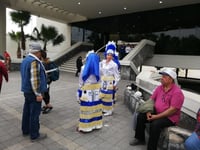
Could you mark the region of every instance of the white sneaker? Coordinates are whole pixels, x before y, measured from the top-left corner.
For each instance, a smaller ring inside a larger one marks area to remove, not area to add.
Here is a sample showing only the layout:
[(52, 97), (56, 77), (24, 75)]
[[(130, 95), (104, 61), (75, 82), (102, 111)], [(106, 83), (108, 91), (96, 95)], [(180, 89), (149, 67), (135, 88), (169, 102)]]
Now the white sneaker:
[(99, 125), (94, 128), (96, 129), (101, 129), (103, 125)]
[(91, 132), (93, 130), (90, 128), (83, 128), (85, 129), (81, 128), (78, 128), (79, 133), (80, 132), (83, 132), (88, 133), (86, 132)]
[(111, 116), (112, 115), (112, 111), (110, 111), (103, 114), (105, 116)]

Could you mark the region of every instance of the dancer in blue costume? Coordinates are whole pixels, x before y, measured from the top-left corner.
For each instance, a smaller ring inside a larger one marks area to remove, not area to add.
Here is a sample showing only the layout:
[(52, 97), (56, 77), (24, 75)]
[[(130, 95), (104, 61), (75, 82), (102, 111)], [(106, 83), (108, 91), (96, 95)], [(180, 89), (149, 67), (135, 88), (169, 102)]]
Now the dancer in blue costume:
[(118, 63), (116, 58), (115, 60), (116, 47), (115, 43), (112, 41), (111, 43), (110, 40), (106, 46), (105, 53), (106, 59), (102, 60), (100, 64), (101, 78), (101, 96), (100, 96), (102, 101), (103, 107), (104, 116), (112, 115), (113, 111), (114, 97), (116, 91), (116, 87), (118, 83), (120, 80), (119, 65), (120, 67), (119, 60)]
[(101, 102), (99, 98), (100, 88), (100, 80), (99, 63), (100, 59), (98, 55), (92, 51), (90, 51), (87, 55), (86, 62), (84, 66), (82, 67), (81, 72), (79, 78), (79, 87), (80, 107), (80, 118), (78, 127), (78, 131), (86, 132), (90, 132), (95, 129), (99, 129), (102, 128), (103, 124), (102, 119), (102, 106)]

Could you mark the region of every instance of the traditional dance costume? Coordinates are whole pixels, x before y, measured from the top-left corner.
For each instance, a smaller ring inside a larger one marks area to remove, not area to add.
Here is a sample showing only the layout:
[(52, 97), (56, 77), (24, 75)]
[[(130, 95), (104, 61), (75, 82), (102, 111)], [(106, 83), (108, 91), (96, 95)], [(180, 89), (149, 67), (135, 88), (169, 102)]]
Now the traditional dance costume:
[[(114, 98), (116, 98), (115, 93), (116, 95), (116, 89), (114, 89), (119, 81), (120, 80), (120, 76), (118, 66), (116, 62), (115, 63), (112, 59), (110, 60), (104, 60), (100, 63), (101, 81), (101, 93), (100, 97), (102, 102), (103, 108), (103, 112), (105, 112), (104, 116), (105, 115), (112, 115), (113, 110)], [(106, 52), (105, 55), (111, 54), (113, 56), (115, 53), (116, 46), (115, 45), (112, 41), (111, 43), (107, 44), (106, 48)]]
[(90, 53), (87, 57), (86, 59), (86, 63), (82, 68), (79, 79), (79, 83), (80, 109), (80, 118), (78, 128), (79, 131), (88, 132), (92, 131), (94, 129), (98, 129), (102, 128), (103, 124), (102, 117), (102, 106), (101, 102), (99, 98), (100, 88), (100, 82), (99, 63), (99, 56), (94, 53)]

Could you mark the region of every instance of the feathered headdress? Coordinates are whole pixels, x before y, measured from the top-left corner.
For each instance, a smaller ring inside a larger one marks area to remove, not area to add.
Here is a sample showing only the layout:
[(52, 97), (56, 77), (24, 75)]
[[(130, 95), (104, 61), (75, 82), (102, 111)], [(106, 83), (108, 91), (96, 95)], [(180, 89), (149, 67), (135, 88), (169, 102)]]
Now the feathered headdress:
[(106, 46), (105, 51), (105, 55), (110, 54), (108, 53), (115, 54), (116, 49), (116, 45), (114, 41), (109, 41)]

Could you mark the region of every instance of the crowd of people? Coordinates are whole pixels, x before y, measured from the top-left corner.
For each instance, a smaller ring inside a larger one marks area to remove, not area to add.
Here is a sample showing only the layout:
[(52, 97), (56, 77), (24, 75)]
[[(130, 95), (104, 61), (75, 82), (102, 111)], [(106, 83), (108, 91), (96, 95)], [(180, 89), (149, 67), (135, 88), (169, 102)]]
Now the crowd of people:
[[(103, 116), (112, 115), (114, 109), (113, 108), (116, 90), (116, 86), (120, 79), (119, 69), (120, 64), (115, 55), (116, 50), (116, 46), (114, 42), (109, 42), (106, 46), (105, 56), (104, 60), (100, 61), (100, 57), (93, 51), (91, 51), (87, 54), (86, 59), (84, 65), (79, 62), (79, 66), (81, 69), (77, 68), (77, 77), (79, 74), (79, 95), (78, 97), (80, 105), (80, 116), (78, 125), (77, 130), (81, 132), (90, 132), (95, 129), (99, 129), (103, 127)], [(50, 95), (49, 90), (51, 82), (49, 79), (48, 69), (49, 71), (48, 65), (50, 61), (46, 54), (38, 43), (31, 43), (29, 49), (29, 53), (22, 61), (20, 70), (21, 74), (21, 90), (24, 94), (24, 98), (25, 98), (22, 116), (22, 132), (23, 136), (30, 136), (31, 141), (37, 141), (46, 138), (48, 134), (40, 133), (39, 129), (40, 129), (39, 119), (41, 110), (45, 113), (53, 108), (50, 102)], [(44, 99), (45, 106), (42, 107), (42, 102)], [(81, 56), (78, 59), (82, 61)]]
[[(77, 71), (75, 75), (79, 77), (79, 86), (77, 92), (77, 96), (80, 107), (79, 122), (77, 127), (77, 131), (82, 132), (90, 132), (96, 129), (101, 129), (103, 126), (103, 117), (112, 115), (114, 110), (115, 98), (116, 100), (117, 85), (120, 80), (120, 64), (116, 52), (117, 48), (115, 42), (109, 41), (106, 46), (105, 51), (105, 59), (101, 60), (98, 54), (93, 51), (89, 51), (86, 56), (84, 64), (83, 64), (81, 55), (77, 60)], [(21, 74), (21, 90), (24, 94), (25, 99), (24, 104), (22, 118), (22, 132), (23, 136), (30, 136), (31, 141), (37, 141), (46, 138), (48, 134), (40, 133), (40, 128), (39, 119), (41, 111), (42, 109), (43, 113), (48, 113), (53, 107), (50, 102), (50, 93), (49, 93), (51, 81), (49, 77), (51, 75), (46, 71), (50, 69), (48, 65), (51, 61), (38, 43), (32, 43), (30, 46), (30, 53), (23, 59), (20, 70)], [(184, 96), (179, 86), (175, 82), (177, 76), (176, 72), (171, 69), (165, 69), (159, 72), (162, 75), (161, 80), (161, 85), (157, 86), (154, 91), (149, 100), (153, 103), (152, 111), (147, 111), (139, 112), (137, 115), (135, 127), (135, 138), (130, 141), (130, 145), (134, 146), (138, 145), (142, 145), (146, 143), (145, 138), (145, 124), (149, 123), (150, 126), (149, 131), (149, 137), (147, 145), (147, 150), (157, 150), (157, 146), (160, 134), (163, 129), (170, 126), (174, 126), (178, 124), (180, 118), (181, 110), (184, 100)], [(197, 125), (193, 133), (185, 142), (185, 148), (188, 150), (199, 150), (200, 138), (199, 133), (200, 111), (197, 114)], [(1, 88), (3, 76), (8, 83), (8, 68), (10, 68), (0, 61), (0, 67), (1, 71), (0, 78), (0, 91)], [(5, 58), (9, 61), (10, 57), (9, 54), (4, 54)], [(45, 106), (42, 107), (42, 102), (44, 99)]]
[(133, 50), (134, 46), (133, 44), (123, 44), (121, 45), (120, 45), (118, 49), (119, 53), (119, 59), (121, 60), (122, 59), (127, 55)]

